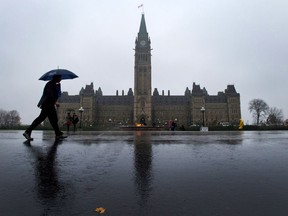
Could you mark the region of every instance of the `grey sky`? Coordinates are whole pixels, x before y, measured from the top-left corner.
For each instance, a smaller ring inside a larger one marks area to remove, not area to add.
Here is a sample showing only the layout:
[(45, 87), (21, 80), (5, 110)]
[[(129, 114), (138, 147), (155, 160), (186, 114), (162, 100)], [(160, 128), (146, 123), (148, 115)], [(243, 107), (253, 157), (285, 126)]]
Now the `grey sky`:
[(288, 119), (288, 102), (286, 97), (288, 78), (287, 72), (288, 42), (288, 1), (280, 0), (165, 0), (121, 0), (0, 0), (0, 29), (1, 33), (0, 48), (0, 108), (7, 110), (17, 110), (20, 114), (22, 123), (29, 124), (40, 113), (36, 105), (42, 93), (45, 82), (37, 80), (41, 75), (50, 70), (58, 67), (70, 70), (77, 74), (80, 78), (62, 81), (62, 91), (68, 91), (70, 95), (78, 94), (81, 88), (93, 81), (95, 90), (101, 87), (104, 95), (115, 95), (117, 90), (127, 93), (128, 89), (134, 87), (134, 53), (135, 39), (139, 29), (142, 9), (138, 9), (138, 5), (144, 4), (146, 23), (152, 46), (152, 90), (157, 87), (159, 92), (170, 90), (172, 95), (183, 95), (187, 86), (191, 90), (193, 82), (206, 88), (210, 95), (214, 95), (226, 88), (227, 84), (234, 84), (241, 97), (241, 109), (244, 122), (252, 123), (252, 118), (248, 110), (248, 104), (251, 99), (258, 98), (263, 99), (269, 106), (283, 109), (284, 117)]

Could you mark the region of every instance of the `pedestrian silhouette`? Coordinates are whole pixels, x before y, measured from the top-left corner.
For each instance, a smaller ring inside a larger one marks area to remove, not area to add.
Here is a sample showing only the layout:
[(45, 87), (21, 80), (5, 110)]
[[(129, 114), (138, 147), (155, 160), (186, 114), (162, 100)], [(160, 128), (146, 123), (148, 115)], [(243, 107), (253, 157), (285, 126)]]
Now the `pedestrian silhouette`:
[(37, 106), (42, 109), (41, 110), (40, 114), (26, 130), (23, 134), (23, 135), (27, 140), (32, 141), (31, 135), (32, 131), (48, 117), (49, 121), (54, 130), (55, 134), (55, 138), (58, 139), (67, 138), (62, 134), (64, 133), (60, 131), (58, 124), (58, 120), (57, 113), (56, 109), (59, 105), (57, 101), (61, 94), (61, 86), (60, 84), (61, 80), (61, 76), (59, 75), (54, 75), (52, 80), (47, 83), (44, 88), (42, 97), (41, 98)]

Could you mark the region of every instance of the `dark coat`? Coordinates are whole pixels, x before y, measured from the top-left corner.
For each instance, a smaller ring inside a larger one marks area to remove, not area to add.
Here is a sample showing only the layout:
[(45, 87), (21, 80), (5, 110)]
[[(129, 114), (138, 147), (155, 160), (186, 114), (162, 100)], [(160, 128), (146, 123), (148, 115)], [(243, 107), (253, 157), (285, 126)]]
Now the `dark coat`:
[(50, 80), (45, 86), (43, 92), (43, 94), (37, 106), (41, 108), (41, 109), (43, 108), (54, 107), (60, 95), (61, 91), (60, 87), (60, 83), (56, 83), (54, 80)]

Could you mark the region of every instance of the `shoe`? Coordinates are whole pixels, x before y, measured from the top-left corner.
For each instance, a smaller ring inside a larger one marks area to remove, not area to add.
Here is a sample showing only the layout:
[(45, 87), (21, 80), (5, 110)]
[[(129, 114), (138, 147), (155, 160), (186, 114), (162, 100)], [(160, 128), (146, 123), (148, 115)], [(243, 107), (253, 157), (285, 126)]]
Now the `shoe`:
[(24, 132), (23, 135), (28, 141), (33, 141), (33, 137), (32, 139), (29, 134), (26, 132)]
[(68, 137), (62, 134), (60, 135), (58, 135), (54, 138), (57, 139), (64, 139)]

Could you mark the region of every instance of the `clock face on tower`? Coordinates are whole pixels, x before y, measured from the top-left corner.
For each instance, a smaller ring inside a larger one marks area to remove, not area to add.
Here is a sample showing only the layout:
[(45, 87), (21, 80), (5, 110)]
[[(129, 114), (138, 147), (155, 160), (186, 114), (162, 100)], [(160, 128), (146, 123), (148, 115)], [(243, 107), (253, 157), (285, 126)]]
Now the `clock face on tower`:
[(141, 40), (140, 43), (141, 46), (145, 46), (146, 45), (146, 41), (145, 40)]

